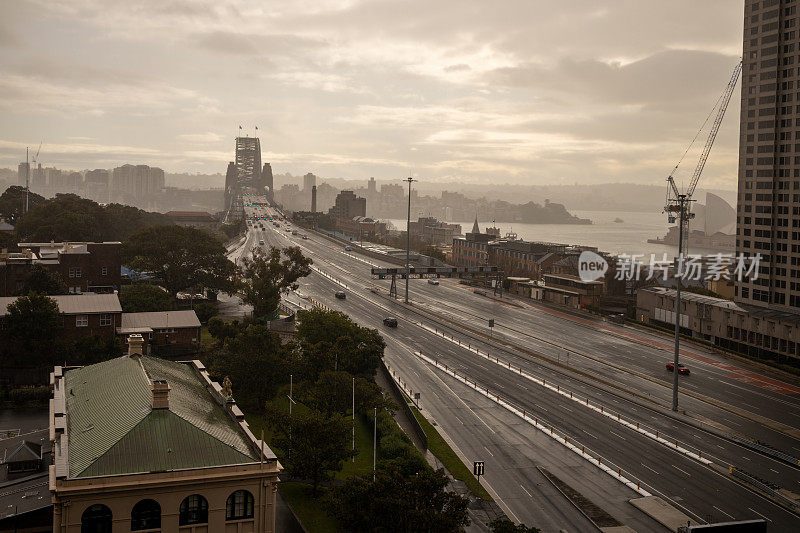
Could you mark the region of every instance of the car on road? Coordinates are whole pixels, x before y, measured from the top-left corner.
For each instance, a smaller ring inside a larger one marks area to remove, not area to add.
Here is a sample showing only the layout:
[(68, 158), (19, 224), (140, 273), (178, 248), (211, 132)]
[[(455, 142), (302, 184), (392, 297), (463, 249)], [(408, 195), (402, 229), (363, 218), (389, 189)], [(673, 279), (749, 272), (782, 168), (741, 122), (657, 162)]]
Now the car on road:
[[(681, 363), (678, 363), (678, 373), (684, 375), (688, 375), (690, 374), (690, 370)], [(675, 366), (674, 362), (667, 362), (666, 364), (666, 368), (668, 371), (673, 372), (675, 367)]]
[(292, 235), (297, 236), (295, 235), (299, 235), (298, 234), (297, 230), (292, 230)]
[(293, 231), (289, 228), (286, 228), (285, 230), (286, 232), (290, 232)]
[(346, 293), (343, 291), (338, 291), (335, 293), (335, 297), (338, 299), (346, 299)]
[(387, 317), (383, 319), (383, 324), (388, 327), (396, 328), (398, 326), (398, 322), (396, 318), (392, 317)]
[(259, 245), (264, 245), (265, 243), (263, 239), (261, 240), (259, 240)]
[(302, 239), (305, 240), (309, 239), (308, 238), (308, 236), (306, 235), (302, 235)]
[(431, 285), (435, 285), (435, 286), (440, 284), (439, 280), (431, 278), (429, 278), (427, 282), (427, 283)]
[(345, 249), (345, 251), (352, 251), (352, 248), (349, 246), (347, 246), (343, 249)]

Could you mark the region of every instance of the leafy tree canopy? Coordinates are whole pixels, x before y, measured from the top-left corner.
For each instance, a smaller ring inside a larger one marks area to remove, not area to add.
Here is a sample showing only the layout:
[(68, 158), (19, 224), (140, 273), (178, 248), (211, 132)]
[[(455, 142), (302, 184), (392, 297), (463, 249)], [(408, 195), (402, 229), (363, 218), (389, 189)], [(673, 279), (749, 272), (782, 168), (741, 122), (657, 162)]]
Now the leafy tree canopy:
[(25, 280), (21, 294), (24, 295), (31, 293), (37, 293), (47, 295), (61, 295), (68, 294), (68, 288), (58, 272), (50, 270), (46, 266), (39, 264), (33, 264)]
[(305, 405), (329, 415), (335, 413), (345, 414), (352, 410), (353, 396), (355, 392), (355, 409), (358, 414), (371, 413), (373, 408), (383, 409), (385, 407), (396, 408), (392, 401), (384, 398), (378, 386), (366, 379), (360, 377), (355, 378), (345, 371), (327, 371), (321, 373), (315, 383), (304, 386), (300, 396)]
[(6, 353), (9, 359), (17, 359), (17, 363), (27, 366), (35, 366), (52, 364), (54, 356), (58, 351), (55, 340), (59, 337), (63, 325), (58, 306), (55, 300), (45, 295), (33, 293), (18, 298), (12, 303), (8, 305), (7, 314), (4, 318), (6, 333), (9, 342), (6, 347)]
[(319, 372), (331, 369), (335, 365), (340, 370), (346, 371), (356, 376), (371, 378), (379, 365), (385, 349), (385, 342), (376, 330), (359, 326), (343, 313), (318, 309), (311, 309), (298, 312), (297, 338), (303, 348), (304, 355), (311, 366), (309, 370), (309, 379), (315, 379)]
[(523, 524), (517, 524), (507, 519), (497, 519), (490, 524), (490, 529), (491, 533), (540, 533), (541, 529), (534, 527), (529, 527)]
[(413, 475), (404, 475), (394, 464), (384, 464), (377, 471), (375, 480), (363, 477), (353, 477), (334, 489), (330, 495), (328, 508), (342, 523), (347, 531), (423, 532), (457, 532), (470, 523), (467, 512), (468, 499), (446, 489), (449, 480), (443, 469), (433, 471), (426, 468)]
[(352, 457), (351, 439), (352, 423), (337, 413), (331, 416), (315, 410), (300, 412), (296, 411), (291, 415), (276, 407), (268, 405), (267, 420), (275, 430), (274, 444), (287, 453), (286, 467), (290, 475), (311, 480), (315, 495), (320, 482), (331, 479), (333, 473), (342, 469), (343, 461)]
[(227, 331), (221, 346), (216, 352), (211, 354), (208, 363), (217, 378), (223, 379), (227, 374), (233, 385), (234, 397), (243, 409), (253, 412), (260, 412), (267, 400), (274, 397), (281, 385), (289, 382), (289, 359), (288, 348), (282, 345), (278, 336), (262, 324), (250, 323), (241, 327), (237, 324), (227, 324), (218, 319), (212, 319), (208, 329), (220, 334), (220, 329), (231, 329), (236, 331)]
[(156, 224), (170, 224), (169, 218), (159, 213), (149, 213), (133, 207), (116, 204), (102, 206), (91, 200), (72, 194), (58, 194), (54, 199), (48, 200), (43, 199), (34, 207), (32, 202), (30, 211), (18, 217), (15, 229), (18, 240), (31, 242), (64, 241), (124, 241), (131, 233)]
[[(11, 225), (16, 224), (18, 219), (24, 213), (25, 198), (26, 194), (23, 186), (14, 185), (7, 188), (0, 197), (0, 218), (5, 218)], [(47, 200), (43, 197), (35, 193), (30, 192), (28, 198), (29, 209), (33, 209), (45, 203)]]
[(119, 293), (119, 298), (122, 309), (124, 313), (149, 312), (166, 311), (174, 309), (174, 301), (170, 294), (160, 287), (156, 285), (144, 283), (122, 286)]
[(235, 265), (227, 259), (224, 246), (216, 237), (205, 231), (196, 228), (168, 225), (147, 228), (133, 235), (124, 243), (122, 253), (124, 264), (134, 270), (151, 273), (174, 297), (180, 291), (199, 288), (208, 288), (233, 293), (234, 285), (231, 279), (235, 271)]
[(258, 317), (273, 317), (279, 305), (281, 296), (298, 287), (297, 280), (310, 274), (311, 259), (304, 256), (299, 247), (289, 247), (282, 250), (272, 246), (267, 255), (259, 250), (255, 252), (253, 259), (243, 259), (242, 282), (240, 290), (243, 301), (253, 306), (253, 316)]

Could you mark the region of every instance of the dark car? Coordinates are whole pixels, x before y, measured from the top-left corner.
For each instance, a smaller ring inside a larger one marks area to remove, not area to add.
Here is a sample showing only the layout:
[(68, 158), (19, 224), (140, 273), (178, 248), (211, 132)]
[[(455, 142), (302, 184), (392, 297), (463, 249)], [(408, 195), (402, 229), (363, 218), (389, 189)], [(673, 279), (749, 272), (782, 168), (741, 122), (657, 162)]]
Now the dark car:
[(338, 299), (346, 299), (346, 293), (343, 291), (338, 291), (335, 293), (335, 297)]
[(396, 318), (390, 317), (388, 317), (383, 319), (383, 323), (385, 326), (394, 328), (398, 326), (398, 322)]
[[(678, 372), (679, 374), (688, 375), (690, 374), (690, 370), (681, 363), (678, 363)], [(675, 367), (674, 362), (669, 362), (665, 364), (668, 371), (673, 372)]]

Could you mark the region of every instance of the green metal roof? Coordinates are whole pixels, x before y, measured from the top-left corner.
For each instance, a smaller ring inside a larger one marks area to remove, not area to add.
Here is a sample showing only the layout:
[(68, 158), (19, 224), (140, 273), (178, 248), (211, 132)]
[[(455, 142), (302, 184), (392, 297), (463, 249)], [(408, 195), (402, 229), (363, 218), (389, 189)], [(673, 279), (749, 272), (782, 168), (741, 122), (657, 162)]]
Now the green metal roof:
[(187, 468), (246, 463), (252, 462), (252, 458), (223, 443), (170, 411), (165, 409), (156, 409), (146, 417), (105, 453), (80, 473), (80, 477), (110, 475), (127, 473), (161, 471)]
[[(69, 476), (74, 477), (155, 471), (250, 462), (258, 459), (237, 425), (213, 398), (191, 366), (147, 356), (136, 358), (124, 356), (93, 365), (66, 371), (64, 378), (66, 398)], [(170, 384), (169, 409), (151, 409), (150, 380), (164, 379)]]

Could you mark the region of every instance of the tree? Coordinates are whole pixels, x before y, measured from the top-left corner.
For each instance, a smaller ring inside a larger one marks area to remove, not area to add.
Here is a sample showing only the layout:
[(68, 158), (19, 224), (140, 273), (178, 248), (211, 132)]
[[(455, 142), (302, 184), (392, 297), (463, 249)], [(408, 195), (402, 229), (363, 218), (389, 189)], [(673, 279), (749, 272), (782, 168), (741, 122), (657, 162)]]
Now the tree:
[(59, 273), (51, 270), (41, 264), (34, 264), (31, 268), (24, 282), (23, 288), (20, 292), (21, 295), (26, 295), (32, 293), (37, 293), (47, 295), (59, 295), (68, 294), (69, 290)]
[[(26, 192), (24, 186), (13, 185), (7, 188), (0, 197), (0, 218), (3, 218), (11, 224), (15, 224), (24, 211)], [(45, 198), (31, 191), (28, 196), (28, 201), (29, 209), (34, 209), (48, 201)]]
[(58, 305), (55, 300), (45, 295), (33, 293), (19, 298), (7, 306), (7, 314), (4, 319), (7, 338), (9, 342), (6, 348), (9, 359), (13, 359), (28, 366), (39, 366), (43, 364), (52, 364), (54, 354), (58, 352), (55, 341), (59, 336), (63, 325)]
[(312, 410), (301, 412), (295, 410), (292, 416), (277, 407), (268, 405), (267, 412), (267, 420), (275, 432), (274, 442), (276, 446), (287, 453), (287, 472), (294, 477), (312, 480), (313, 493), (317, 495), (320, 482), (332, 479), (332, 473), (341, 470), (343, 461), (352, 457), (351, 440), (352, 423), (337, 413), (329, 417), (320, 411)]
[(298, 287), (297, 280), (310, 274), (311, 259), (304, 257), (299, 247), (289, 247), (282, 250), (275, 247), (271, 247), (268, 255), (259, 250), (254, 253), (253, 259), (243, 259), (242, 282), (240, 290), (243, 301), (253, 306), (253, 316), (258, 317), (274, 317), (278, 308), (281, 296)]
[(357, 531), (415, 532), (457, 532), (470, 523), (467, 512), (468, 499), (446, 489), (449, 480), (443, 469), (436, 470), (424, 469), (415, 474), (405, 475), (394, 464), (381, 465), (376, 474), (376, 480), (356, 476), (349, 479), (342, 485), (334, 488), (328, 501), (328, 508), (341, 522), (346, 530)]
[[(209, 366), (217, 377), (228, 376), (232, 383), (236, 399), (243, 409), (259, 413), (268, 399), (274, 397), (281, 385), (289, 381), (288, 359), (287, 348), (281, 344), (279, 336), (268, 330), (267, 325), (251, 323), (241, 327), (232, 325), (237, 331), (230, 336), (226, 336), (219, 350), (211, 356)], [(215, 332), (220, 321), (214, 320)]]
[(534, 527), (529, 527), (522, 524), (518, 525), (507, 519), (497, 519), (490, 524), (490, 529), (491, 533), (540, 533), (541, 529)]
[(128, 313), (168, 311), (174, 309), (174, 301), (170, 294), (160, 287), (156, 285), (144, 283), (139, 283), (131, 285), (126, 285), (120, 288), (119, 299), (123, 312)]
[(298, 312), (297, 339), (303, 347), (303, 354), (309, 364), (309, 379), (315, 379), (320, 372), (331, 369), (335, 366), (356, 376), (371, 378), (379, 366), (384, 353), (385, 343), (376, 330), (362, 327), (355, 323), (346, 315), (340, 312), (311, 309)]
[(235, 266), (225, 255), (226, 250), (220, 241), (210, 233), (195, 228), (173, 225), (149, 227), (131, 236), (122, 248), (123, 264), (134, 270), (148, 272), (156, 278), (165, 289), (174, 297), (178, 292), (190, 289), (207, 288), (233, 293), (234, 285), (231, 279), (235, 271)]
[(107, 224), (102, 206), (90, 200), (81, 198), (73, 194), (58, 194), (55, 199), (46, 202), (30, 210), (18, 219), (15, 230), (20, 241), (34, 242), (63, 241), (77, 241), (100, 242), (104, 240), (105, 230)]
[(372, 413), (372, 408), (382, 409), (386, 407), (397, 409), (393, 402), (384, 398), (377, 385), (363, 378), (354, 378), (349, 373), (342, 371), (327, 371), (321, 373), (317, 381), (302, 388), (300, 395), (305, 405), (329, 415), (336, 413), (345, 414), (352, 409), (353, 399), (353, 392), (355, 392), (355, 412), (362, 414), (367, 412)]

